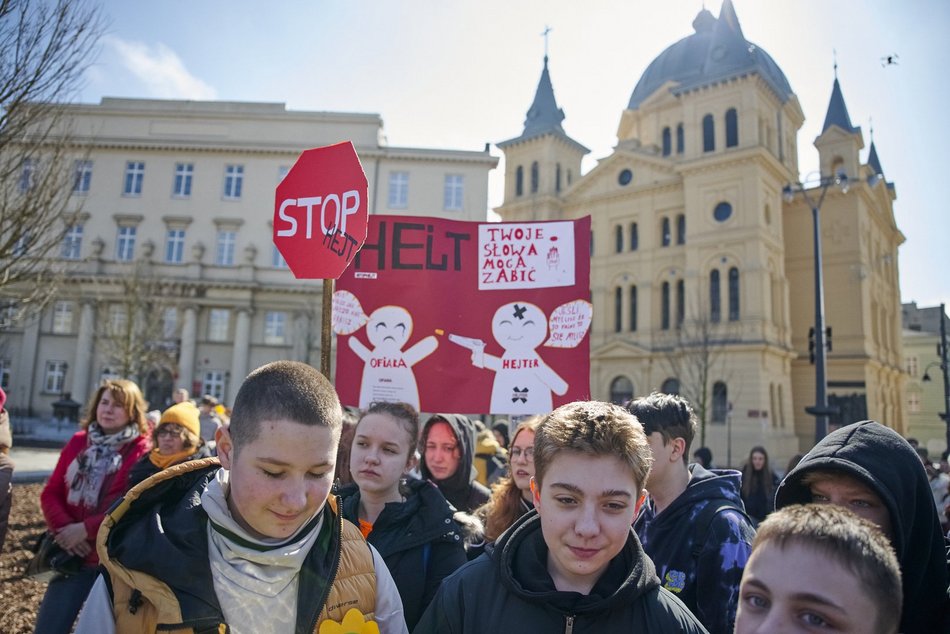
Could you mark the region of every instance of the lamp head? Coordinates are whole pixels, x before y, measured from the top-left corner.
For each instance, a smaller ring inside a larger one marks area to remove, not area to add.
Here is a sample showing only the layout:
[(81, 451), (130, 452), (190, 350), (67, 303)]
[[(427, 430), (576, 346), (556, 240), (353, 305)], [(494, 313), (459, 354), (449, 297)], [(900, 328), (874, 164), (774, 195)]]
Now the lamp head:
[(921, 380), (924, 382), (930, 382), (931, 380), (931, 376), (930, 378), (929, 372), (925, 372)]
[(849, 189), (849, 180), (847, 175), (843, 172), (839, 172), (836, 176), (834, 182), (840, 189), (843, 194), (847, 193)]
[(794, 198), (794, 192), (790, 184), (786, 184), (782, 191), (783, 198), (786, 203), (791, 203)]

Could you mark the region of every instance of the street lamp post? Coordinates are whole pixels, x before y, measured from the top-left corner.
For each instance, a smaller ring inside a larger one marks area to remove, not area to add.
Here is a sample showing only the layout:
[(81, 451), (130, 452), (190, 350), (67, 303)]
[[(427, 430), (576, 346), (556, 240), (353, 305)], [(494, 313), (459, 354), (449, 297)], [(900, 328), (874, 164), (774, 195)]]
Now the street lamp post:
[(796, 193), (800, 193), (812, 210), (814, 251), (815, 309), (815, 318), (814, 335), (815, 339), (816, 401), (814, 406), (806, 408), (806, 412), (816, 417), (815, 438), (817, 444), (828, 432), (828, 417), (837, 413), (837, 408), (829, 406), (827, 398), (826, 355), (826, 336), (824, 314), (822, 259), (820, 223), (820, 209), (829, 188), (834, 185), (840, 188), (844, 194), (848, 191), (848, 178), (843, 172), (833, 176), (821, 177), (817, 183), (812, 183), (813, 188), (820, 188), (820, 194), (817, 201), (812, 197), (806, 185), (801, 182), (786, 185), (783, 189), (783, 196), (787, 202), (792, 202)]
[(940, 361), (929, 364), (925, 370), (921, 381), (929, 382), (931, 379), (928, 373), (929, 368), (935, 366), (941, 369), (943, 376), (944, 406), (944, 412), (939, 414), (940, 418), (946, 422), (946, 447), (950, 451), (950, 373), (948, 373), (948, 346), (945, 313), (945, 304), (941, 303), (940, 308), (940, 342), (937, 347), (938, 356), (940, 357)]

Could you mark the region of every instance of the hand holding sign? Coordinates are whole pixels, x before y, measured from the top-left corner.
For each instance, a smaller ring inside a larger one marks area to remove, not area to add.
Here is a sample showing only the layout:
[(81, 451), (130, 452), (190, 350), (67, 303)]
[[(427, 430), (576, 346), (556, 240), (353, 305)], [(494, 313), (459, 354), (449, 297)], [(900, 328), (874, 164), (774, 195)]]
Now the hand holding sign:
[(333, 296), (332, 323), (333, 331), (338, 335), (350, 335), (357, 331), (364, 326), (368, 319), (357, 297), (349, 291), (336, 291)]
[(590, 326), (592, 318), (592, 306), (589, 302), (582, 300), (575, 301), (563, 304), (553, 311), (549, 320), (550, 337), (545, 343), (545, 347), (574, 348), (579, 344), (586, 334)]

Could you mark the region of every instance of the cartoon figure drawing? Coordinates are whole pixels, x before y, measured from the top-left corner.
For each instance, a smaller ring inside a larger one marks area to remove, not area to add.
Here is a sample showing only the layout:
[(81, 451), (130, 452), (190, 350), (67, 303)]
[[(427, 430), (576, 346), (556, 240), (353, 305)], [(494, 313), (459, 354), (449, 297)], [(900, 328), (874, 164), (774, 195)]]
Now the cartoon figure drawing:
[(378, 308), (369, 317), (365, 327), (367, 337), (373, 346), (372, 351), (354, 336), (348, 339), (349, 346), (364, 362), (358, 407), (365, 409), (373, 402), (406, 402), (418, 410), (420, 406), (418, 387), (412, 367), (435, 351), (439, 341), (433, 336), (425, 337), (407, 349), (402, 350), (412, 334), (413, 322), (410, 314), (404, 307), (388, 305)]
[(472, 363), (476, 367), (494, 370), (495, 376), (491, 397), (491, 413), (532, 414), (550, 412), (553, 408), (552, 392), (562, 396), (567, 392), (568, 384), (544, 362), (535, 349), (545, 341), (547, 333), (547, 317), (540, 308), (530, 303), (515, 302), (504, 305), (497, 309), (492, 319), (492, 332), (495, 339), (505, 350), (501, 358), (484, 352), (484, 341), (449, 334), (449, 340), (472, 350)]

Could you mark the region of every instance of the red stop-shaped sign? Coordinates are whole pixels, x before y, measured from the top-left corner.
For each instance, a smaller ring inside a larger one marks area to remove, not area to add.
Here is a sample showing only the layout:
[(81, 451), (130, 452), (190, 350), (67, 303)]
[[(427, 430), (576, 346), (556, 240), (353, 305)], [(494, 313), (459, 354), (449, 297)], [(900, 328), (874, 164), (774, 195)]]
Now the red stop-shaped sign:
[(351, 141), (304, 151), (276, 189), (273, 241), (297, 279), (336, 279), (342, 274), (366, 239), (368, 219), (367, 194), (369, 184)]

